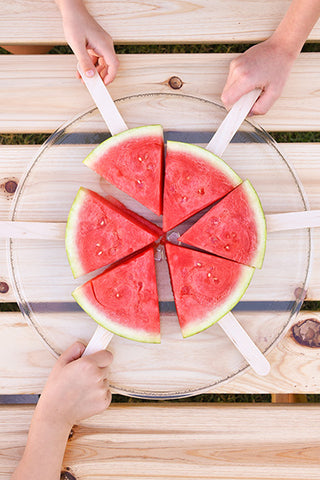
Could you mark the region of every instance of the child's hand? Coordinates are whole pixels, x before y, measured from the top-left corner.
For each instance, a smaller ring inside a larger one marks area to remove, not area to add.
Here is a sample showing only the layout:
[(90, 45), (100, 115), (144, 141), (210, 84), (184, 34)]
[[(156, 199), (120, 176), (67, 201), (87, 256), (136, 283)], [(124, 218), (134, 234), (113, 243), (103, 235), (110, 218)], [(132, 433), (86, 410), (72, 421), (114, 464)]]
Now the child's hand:
[(82, 343), (76, 342), (63, 353), (56, 363), (49, 377), (42, 394), (38, 403), (37, 410), (38, 415), (42, 415), (54, 425), (69, 426), (70, 428), (79, 421), (104, 411), (109, 405), (111, 401), (111, 396), (107, 379), (107, 368), (112, 361), (112, 354), (107, 351), (101, 351), (85, 357), (80, 357), (86, 348)]
[[(67, 41), (71, 47), (77, 58), (83, 71), (90, 77), (94, 75), (94, 67), (96, 67), (99, 74), (106, 85), (113, 81), (116, 75), (119, 63), (118, 59), (115, 53), (112, 39), (108, 33), (99, 25), (85, 9), (80, 7), (72, 12), (63, 15), (63, 24), (65, 36)], [(80, 78), (79, 74), (76, 75)]]
[(272, 37), (259, 44), (252, 47), (231, 62), (228, 77), (221, 98), (227, 109), (230, 109), (235, 102), (243, 95), (256, 88), (262, 89), (262, 93), (254, 105), (250, 113), (252, 115), (263, 115), (268, 111), (281, 94), (283, 88), (289, 74), (291, 67), (296, 56), (287, 50)]

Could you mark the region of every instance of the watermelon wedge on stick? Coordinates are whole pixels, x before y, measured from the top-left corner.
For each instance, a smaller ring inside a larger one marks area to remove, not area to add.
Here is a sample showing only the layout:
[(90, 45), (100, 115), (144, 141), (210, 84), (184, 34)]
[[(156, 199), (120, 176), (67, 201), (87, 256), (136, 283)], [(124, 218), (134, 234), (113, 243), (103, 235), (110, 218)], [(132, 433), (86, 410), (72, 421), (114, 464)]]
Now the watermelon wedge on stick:
[(166, 251), (177, 312), (183, 336), (188, 337), (202, 331), (214, 324), (237, 304), (245, 292), (251, 280), (255, 269), (216, 256), (167, 243)]
[(178, 239), (179, 241), (199, 248), (225, 258), (247, 265), (261, 269), (265, 252), (266, 238), (266, 226), (264, 214), (258, 197), (250, 182), (246, 180), (227, 195), (215, 205)]
[(109, 138), (96, 147), (86, 158), (83, 163), (93, 170), (108, 181), (135, 199), (158, 215), (162, 215), (162, 190), (163, 158), (164, 144), (162, 127), (159, 125), (152, 125), (130, 129), (113, 136)]
[(112, 332), (129, 339), (143, 342), (160, 343), (160, 319), (153, 248), (152, 247), (128, 258), (123, 262), (118, 262), (93, 279), (76, 289), (72, 295), (79, 304), (98, 324)]
[(154, 242), (160, 237), (161, 229), (144, 219), (135, 214), (131, 216), (128, 209), (115, 199), (109, 201), (91, 190), (81, 187), (78, 192), (70, 211), (66, 229), (66, 249), (70, 265), (75, 278), (116, 261)]
[(164, 190), (163, 225), (163, 230), (166, 231), (170, 230), (190, 217), (214, 202), (220, 199), (243, 181), (224, 161), (205, 149), (198, 146), (180, 142), (167, 141), (167, 148)]

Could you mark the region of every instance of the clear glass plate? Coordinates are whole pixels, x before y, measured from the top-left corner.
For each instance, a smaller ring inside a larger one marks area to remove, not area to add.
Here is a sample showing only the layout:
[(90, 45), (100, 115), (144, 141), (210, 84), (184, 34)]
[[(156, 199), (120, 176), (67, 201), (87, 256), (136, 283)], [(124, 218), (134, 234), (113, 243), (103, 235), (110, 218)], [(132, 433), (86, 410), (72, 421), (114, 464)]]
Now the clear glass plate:
[[(148, 398), (174, 398), (188, 396), (210, 389), (237, 376), (247, 368), (246, 362), (217, 324), (207, 330), (188, 339), (182, 339), (176, 316), (166, 263), (164, 259), (157, 262), (161, 316), (162, 345), (143, 344), (114, 336), (109, 347), (114, 353), (114, 361), (110, 370), (110, 382), (115, 391), (133, 396)], [(19, 183), (12, 211), (12, 220), (66, 222), (69, 210), (80, 185), (90, 188), (101, 194), (112, 194), (133, 210), (161, 225), (161, 219), (109, 184), (82, 164), (82, 160), (99, 143), (109, 136), (106, 126), (95, 107), (59, 128), (45, 143)], [(88, 342), (97, 325), (73, 300), (71, 292), (87, 278), (74, 280), (66, 256), (64, 242), (43, 240), (12, 240), (7, 244), (12, 281), (21, 311), (52, 352), (57, 355), (78, 338)], [(282, 336), (291, 319), (299, 311), (308, 279), (311, 251), (311, 234), (309, 229), (286, 232), (278, 232), (268, 235), (265, 261), (262, 270), (256, 271), (248, 290), (233, 312), (237, 318), (263, 352), (268, 352)], [(253, 122), (245, 121), (224, 154), (224, 159), (243, 179), (248, 178), (257, 190), (265, 212), (300, 211), (308, 208), (306, 198), (292, 168), (281, 154), (272, 138)], [(159, 93), (125, 97), (116, 102), (129, 128), (149, 124), (162, 124), (165, 131), (165, 139), (178, 140), (205, 146), (225, 116), (225, 110), (215, 103), (191, 96)]]

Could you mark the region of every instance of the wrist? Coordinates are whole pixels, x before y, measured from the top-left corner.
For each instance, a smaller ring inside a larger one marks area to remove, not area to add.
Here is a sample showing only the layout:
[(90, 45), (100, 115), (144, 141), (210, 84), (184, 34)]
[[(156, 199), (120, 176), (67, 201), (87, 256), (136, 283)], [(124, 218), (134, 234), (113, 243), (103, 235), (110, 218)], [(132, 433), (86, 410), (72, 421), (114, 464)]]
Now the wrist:
[(34, 414), (34, 416), (44, 427), (48, 426), (50, 429), (54, 429), (60, 432), (65, 435), (69, 435), (69, 433), (74, 423), (68, 419), (66, 414), (57, 406), (48, 405), (40, 400), (43, 400), (40, 398)]

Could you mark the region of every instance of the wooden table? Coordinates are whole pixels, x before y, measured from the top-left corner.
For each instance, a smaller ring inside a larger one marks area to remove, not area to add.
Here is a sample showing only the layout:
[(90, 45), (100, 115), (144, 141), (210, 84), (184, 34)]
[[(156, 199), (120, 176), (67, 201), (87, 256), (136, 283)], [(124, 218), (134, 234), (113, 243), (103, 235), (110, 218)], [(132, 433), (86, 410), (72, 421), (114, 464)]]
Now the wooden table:
[[(246, 478), (307, 479), (318, 478), (318, 436), (317, 419), (320, 411), (317, 405), (291, 405), (235, 406), (193, 405), (189, 404), (154, 404), (114, 406), (104, 414), (89, 420), (76, 427), (65, 458), (65, 468), (69, 467), (76, 478), (109, 478), (132, 478), (137, 475), (154, 478), (157, 470), (159, 478)], [(191, 43), (255, 42), (267, 37), (275, 28), (290, 2), (257, 2), (239, 2), (235, 0), (222, 5), (218, 2), (157, 2), (108, 2), (108, 8), (98, 1), (88, 2), (88, 7), (118, 43)], [(74, 77), (75, 57), (68, 55), (0, 55), (0, 132), (5, 133), (50, 133), (62, 123), (90, 107), (92, 101), (85, 89)], [(177, 54), (155, 55), (120, 55), (120, 71), (109, 90), (114, 99), (147, 92), (186, 94), (218, 102), (233, 54)], [(319, 332), (320, 315), (318, 311), (302, 311), (291, 324), (284, 338), (267, 354), (272, 370), (267, 377), (258, 377), (249, 370), (225, 384), (214, 388), (213, 392), (293, 394), (319, 392), (319, 345), (313, 349), (302, 344), (300, 326), (307, 320)], [(55, 359), (19, 312), (0, 312), (0, 394), (21, 394), (40, 393)], [(301, 53), (281, 97), (267, 115), (258, 119), (260, 125), (268, 131), (319, 131), (320, 99), (319, 95), (320, 53)], [(23, 1), (15, 0), (5, 6), (0, 21), (0, 44), (33, 44), (54, 45), (64, 42), (59, 14), (53, 1), (43, 2), (35, 1), (30, 10)], [(8, 219), (17, 185), (28, 165), (39, 149), (39, 145), (0, 145), (0, 219)], [(279, 146), (285, 157), (294, 167), (303, 185), (312, 209), (320, 209), (320, 143), (283, 143)], [(0, 464), (0, 479), (8, 477), (21, 453), (33, 407), (9, 406), (0, 409), (0, 443), (8, 448)], [(315, 301), (320, 299), (319, 263), (320, 229), (314, 229), (314, 259), (306, 300)], [(7, 265), (5, 242), (0, 241), (0, 302), (15, 302)], [(320, 41), (320, 26), (319, 21), (310, 36), (311, 41)]]

